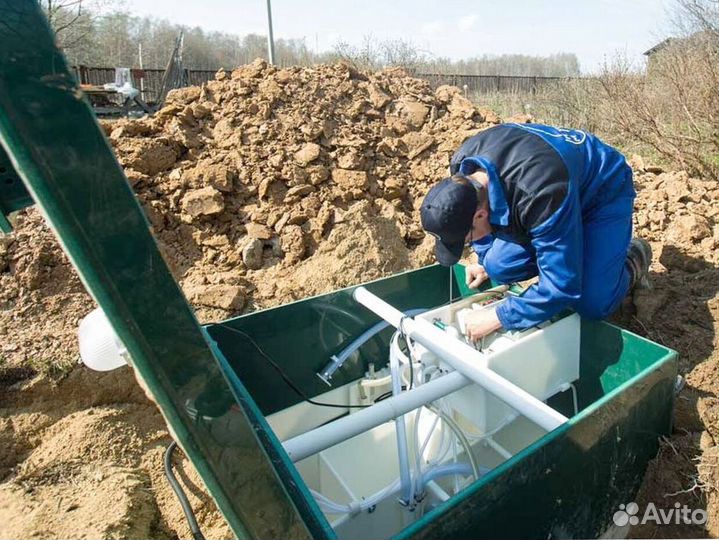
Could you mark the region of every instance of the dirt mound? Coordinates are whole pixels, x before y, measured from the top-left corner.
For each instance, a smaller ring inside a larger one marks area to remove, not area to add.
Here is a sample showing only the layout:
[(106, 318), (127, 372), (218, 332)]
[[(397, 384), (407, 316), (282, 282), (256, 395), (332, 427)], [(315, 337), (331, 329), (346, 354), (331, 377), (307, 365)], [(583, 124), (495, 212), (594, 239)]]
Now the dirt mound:
[[(46, 377), (18, 384), (0, 395), (0, 440), (3, 448), (0, 463), (0, 538), (156, 538), (191, 537), (181, 509), (164, 476), (162, 461), (165, 448), (170, 439), (161, 416), (154, 405), (145, 398), (128, 367), (105, 373), (96, 373), (79, 367), (57, 384)], [(176, 472), (185, 486), (208, 538), (231, 538), (231, 533), (203, 488), (198, 476), (184, 456), (176, 460)]]
[[(259, 61), (230, 73), (222, 71), (207, 85), (171, 92), (166, 107), (151, 119), (111, 122), (103, 126), (146, 213), (167, 262), (202, 321), (215, 320), (383, 276), (431, 262), (433, 240), (426, 238), (419, 225), (418, 204), (431, 184), (446, 174), (450, 154), (465, 137), (500, 121), (494, 114), (475, 108), (456, 88), (442, 87), (435, 92), (425, 83), (396, 70), (367, 74), (342, 65), (278, 69)], [(182, 512), (162, 473), (162, 454), (169, 440), (161, 416), (142, 394), (127, 368), (100, 375), (81, 368), (70, 371), (78, 360), (76, 337), (78, 322), (95, 306), (48, 228), (34, 209), (18, 214), (15, 233), (0, 240), (0, 444), (0, 537), (106, 537), (117, 538), (190, 536)], [(188, 462), (178, 457), (179, 474), (207, 538), (232, 536)], [(64, 379), (32, 378), (36, 372), (53, 375), (69, 373)]]
[[(3, 361), (11, 366), (21, 366), (44, 372), (63, 371), (77, 361), (76, 333), (79, 322), (93, 307), (80, 280), (38, 212), (32, 210), (18, 215), (16, 231), (0, 240), (0, 373), (7, 373)], [(4, 384), (13, 382), (10, 376)], [(0, 376), (0, 387), (4, 377)]]
[[(167, 106), (151, 119), (113, 123), (109, 136), (141, 200), (173, 271), (203, 319), (214, 319), (257, 307), (266, 307), (299, 297), (294, 287), (263, 285), (319, 253), (319, 259), (308, 265), (316, 269), (341, 239), (332, 230), (353, 215), (358, 245), (346, 243), (341, 257), (351, 262), (365, 258), (348, 257), (352, 249), (369, 247), (358, 237), (375, 226), (375, 216), (382, 215), (397, 226), (369, 242), (385, 244), (403, 263), (366, 265), (353, 275), (358, 280), (366, 279), (365, 268), (373, 278), (410, 265), (411, 253), (423, 240), (416, 207), (431, 183), (446, 174), (449, 155), (464, 138), (499, 120), (476, 108), (454, 88), (442, 87), (433, 93), (426, 82), (410, 78), (397, 69), (365, 75), (346, 65), (278, 69), (260, 61), (228, 73), (222, 71), (204, 87), (172, 91)], [(307, 292), (313, 294), (330, 290), (335, 281), (309, 283)]]
[(147, 487), (147, 478), (125, 469), (90, 465), (70, 467), (63, 464), (62, 468), (45, 470), (43, 475), (26, 479), (22, 487), (12, 484), (3, 484), (0, 488), (0, 534), (3, 538), (49, 537), (90, 539), (97, 538), (150, 538), (153, 533), (151, 526), (155, 519), (157, 508)]
[[(105, 129), (149, 219), (167, 261), (202, 320), (213, 320), (329, 290), (338, 284), (331, 275), (324, 281), (307, 282), (306, 291), (283, 285), (290, 270), (319, 269), (323, 263), (358, 266), (344, 278), (344, 284), (377, 277), (429, 261), (418, 216), (418, 204), (430, 185), (447, 173), (449, 155), (464, 138), (499, 121), (496, 116), (473, 106), (456, 88), (442, 87), (433, 92), (426, 82), (408, 77), (400, 69), (363, 74), (346, 65), (278, 69), (258, 61), (228, 73), (222, 71), (207, 85), (171, 91), (165, 107), (150, 119), (107, 122)], [(39, 215), (31, 210), (19, 215), (16, 232), (0, 242), (0, 334), (3, 355), (8, 365), (66, 369), (78, 360), (74, 341), (78, 322), (92, 307), (79, 279)], [(339, 263), (327, 255), (338, 247)]]

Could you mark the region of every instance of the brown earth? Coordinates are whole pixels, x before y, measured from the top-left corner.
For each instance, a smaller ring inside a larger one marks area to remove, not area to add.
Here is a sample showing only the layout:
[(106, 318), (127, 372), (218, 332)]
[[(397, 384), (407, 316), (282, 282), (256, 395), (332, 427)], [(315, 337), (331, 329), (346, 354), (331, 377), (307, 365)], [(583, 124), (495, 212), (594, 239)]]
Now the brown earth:
[(708, 513), (707, 527), (679, 525), (646, 525), (633, 528), (632, 536), (682, 538), (719, 535), (719, 449), (716, 445), (719, 440), (719, 355), (717, 348), (717, 327), (719, 323), (719, 237), (718, 213), (719, 186), (716, 182), (691, 178), (684, 172), (664, 172), (658, 168), (646, 167), (638, 156), (630, 161), (636, 173), (638, 195), (635, 217), (635, 232), (651, 242), (654, 252), (651, 277), (653, 288), (647, 291), (638, 291), (634, 298), (636, 313), (619, 315), (618, 321), (638, 333), (679, 351), (679, 372), (686, 377), (686, 387), (677, 395), (672, 436), (663, 440), (658, 457), (652, 462), (637, 501), (642, 509), (651, 501), (659, 508), (672, 509), (677, 503), (693, 509), (706, 509)]
[[(114, 122), (104, 126), (177, 280), (203, 322), (215, 320), (387, 275), (432, 262), (431, 240), (420, 230), (417, 205), (432, 182), (445, 174), (449, 156), (464, 138), (500, 120), (490, 112), (476, 108), (455, 89), (443, 87), (434, 92), (424, 83), (394, 70), (365, 75), (346, 65), (277, 69), (259, 61), (230, 73), (218, 72), (216, 82), (171, 93), (167, 106), (152, 119)], [(162, 452), (170, 440), (160, 414), (141, 392), (127, 367), (102, 375), (77, 366), (76, 325), (95, 306), (36, 210), (18, 214), (15, 233), (0, 239), (0, 448), (0, 538), (138, 538), (190, 537), (186, 522), (162, 472)], [(636, 295), (636, 309), (624, 310), (621, 320), (627, 327), (678, 350), (688, 387), (679, 395), (674, 434), (664, 442), (638, 500), (670, 508), (675, 501), (710, 510), (710, 533), (719, 533), (717, 483), (719, 412), (715, 326), (719, 316), (719, 256), (715, 251), (719, 230), (714, 224), (719, 185), (644, 166), (637, 157), (633, 160), (638, 190), (636, 231), (653, 243), (653, 291)], [(179, 457), (179, 473), (207, 538), (232, 537), (189, 463)], [(702, 529), (642, 527), (632, 531), (639, 536), (695, 536), (706, 534)]]

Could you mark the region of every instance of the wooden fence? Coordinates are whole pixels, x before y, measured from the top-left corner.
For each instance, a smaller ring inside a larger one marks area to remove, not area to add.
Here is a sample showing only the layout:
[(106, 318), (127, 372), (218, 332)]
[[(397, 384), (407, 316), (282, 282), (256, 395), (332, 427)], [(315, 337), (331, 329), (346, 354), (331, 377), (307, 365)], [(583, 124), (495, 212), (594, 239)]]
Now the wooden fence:
[[(542, 87), (567, 79), (559, 77), (507, 76), (444, 74), (419, 73), (414, 76), (427, 80), (433, 87), (447, 84), (462, 88), (466, 87), (468, 94), (509, 93), (534, 93)], [(144, 88), (143, 99), (148, 102), (153, 102), (157, 97), (162, 81), (164, 69), (132, 69), (131, 73), (134, 87), (138, 89)], [(115, 81), (115, 68), (75, 66), (74, 70), (78, 80), (83, 84), (101, 85)], [(215, 70), (196, 70), (185, 68), (185, 79), (188, 85), (199, 85), (210, 80), (214, 79)]]
[[(161, 86), (164, 69), (131, 69), (131, 75), (134, 87), (143, 90), (142, 99), (148, 103), (156, 101)], [(115, 82), (115, 68), (78, 66), (72, 66), (78, 81), (82, 84), (100, 85)], [(214, 78), (216, 70), (198, 70), (184, 69), (186, 86), (200, 85)]]

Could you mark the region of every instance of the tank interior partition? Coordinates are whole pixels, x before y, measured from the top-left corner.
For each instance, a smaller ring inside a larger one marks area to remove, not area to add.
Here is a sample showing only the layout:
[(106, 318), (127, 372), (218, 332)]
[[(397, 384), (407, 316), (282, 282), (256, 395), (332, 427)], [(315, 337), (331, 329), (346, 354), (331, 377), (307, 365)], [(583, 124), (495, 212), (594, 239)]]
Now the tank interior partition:
[[(580, 378), (576, 384), (579, 400), (579, 412), (561, 427), (549, 433), (495, 469), (441, 507), (435, 509), (399, 533), (396, 538), (427, 539), (445, 537), (461, 539), (494, 538), (570, 538), (625, 537), (629, 527), (614, 527), (612, 517), (621, 505), (634, 500), (649, 461), (657, 454), (659, 436), (670, 434), (677, 362), (675, 352), (608, 323), (582, 320)], [(571, 399), (565, 394), (549, 400), (550, 405), (570, 415)]]

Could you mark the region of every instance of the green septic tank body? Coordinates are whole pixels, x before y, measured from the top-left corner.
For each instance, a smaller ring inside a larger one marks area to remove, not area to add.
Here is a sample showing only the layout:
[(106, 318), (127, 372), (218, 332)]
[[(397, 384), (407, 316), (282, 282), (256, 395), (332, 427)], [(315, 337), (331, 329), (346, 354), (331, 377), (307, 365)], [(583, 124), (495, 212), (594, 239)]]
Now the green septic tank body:
[[(130, 353), (134, 369), (151, 392), (179, 444), (192, 461), (234, 533), (240, 538), (333, 538), (338, 537), (268, 423), (268, 416), (301, 402), (242, 333), (247, 333), (310, 398), (328, 391), (316, 374), (333, 354), (380, 319), (354, 302), (351, 288), (201, 327), (160, 255), (149, 225), (88, 105), (57, 47), (35, 0), (0, 0), (0, 149), (0, 228), (9, 231), (8, 213), (34, 203), (40, 207), (96, 302), (100, 305)], [(392, 533), (397, 538), (507, 538), (594, 537), (615, 532), (611, 527), (614, 511), (634, 498), (648, 463), (657, 453), (659, 437), (670, 433), (676, 360), (675, 352), (607, 323), (582, 320), (581, 325), (580, 372), (576, 383), (578, 413), (568, 392), (557, 394), (547, 404), (571, 418), (565, 424), (543, 435), (444, 502)], [(445, 304), (451, 292), (446, 269), (431, 266), (366, 284), (368, 289), (401, 310)], [(369, 363), (386, 364), (390, 331), (384, 331), (368, 342), (334, 377), (336, 388), (363, 377)], [(452, 295), (457, 298), (464, 294), (462, 269), (457, 267)], [(232, 412), (232, 425), (218, 426), (217, 420)]]

